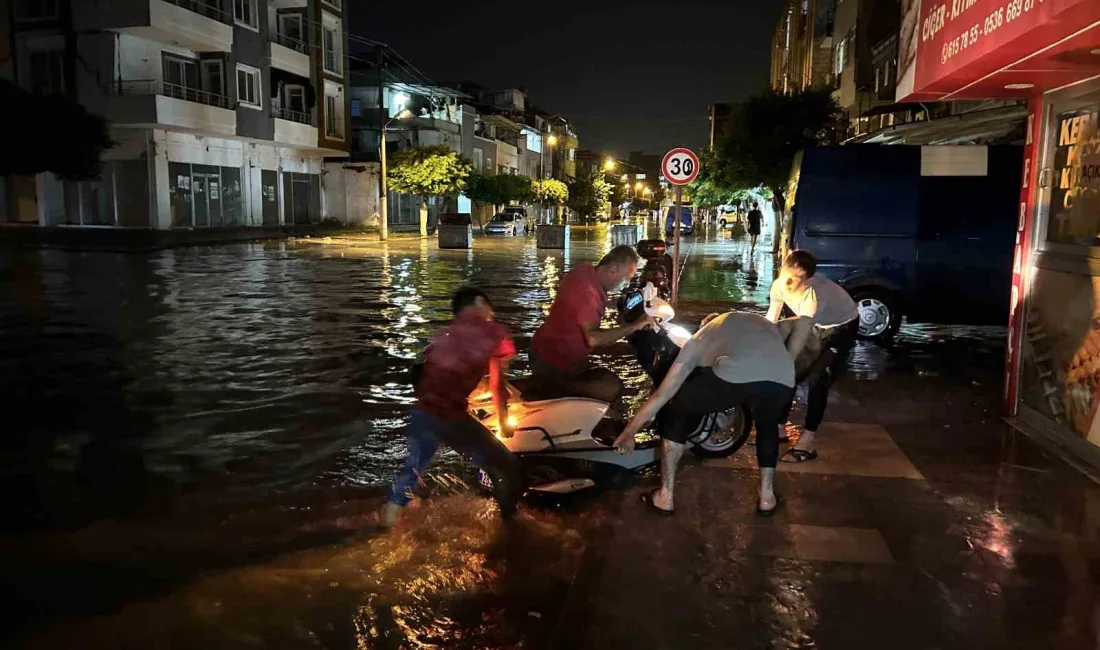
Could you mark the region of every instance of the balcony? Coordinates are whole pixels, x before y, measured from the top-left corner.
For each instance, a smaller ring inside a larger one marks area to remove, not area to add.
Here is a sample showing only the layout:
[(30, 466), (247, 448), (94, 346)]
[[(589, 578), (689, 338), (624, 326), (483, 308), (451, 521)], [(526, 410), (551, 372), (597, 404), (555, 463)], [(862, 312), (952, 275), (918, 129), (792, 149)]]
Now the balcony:
[(284, 144), (299, 147), (306, 147), (313, 148), (318, 146), (318, 129), (312, 125), (312, 119), (310, 113), (304, 113), (281, 108), (273, 108), (274, 119), (274, 141), (278, 144)]
[(269, 54), (272, 67), (283, 70), (307, 79), (311, 78), (311, 63), (306, 44), (299, 40), (290, 38), (282, 34), (278, 34), (269, 46)]
[(128, 34), (156, 42), (170, 44), (200, 52), (231, 52), (233, 43), (233, 31), (231, 15), (224, 12), (215, 0), (96, 0), (92, 2), (73, 2), (73, 10), (75, 23), (88, 30), (108, 30)]
[(224, 95), (155, 80), (118, 81), (114, 88), (114, 95), (109, 98), (107, 116), (113, 123), (123, 125), (173, 128), (203, 133), (227, 135), (237, 135), (237, 115), (235, 110), (231, 109), (229, 99)]

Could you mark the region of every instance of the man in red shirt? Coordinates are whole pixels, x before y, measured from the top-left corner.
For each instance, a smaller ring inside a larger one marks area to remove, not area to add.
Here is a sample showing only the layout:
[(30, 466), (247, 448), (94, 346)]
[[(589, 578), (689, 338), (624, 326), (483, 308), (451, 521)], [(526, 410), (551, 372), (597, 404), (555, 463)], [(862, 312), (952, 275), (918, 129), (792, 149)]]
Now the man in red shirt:
[(492, 320), (493, 307), (485, 293), (473, 287), (462, 287), (451, 297), (455, 319), (438, 333), (426, 349), (424, 363), (415, 387), (416, 400), (406, 430), (408, 453), (405, 463), (394, 483), (388, 504), (383, 514), (383, 524), (391, 526), (410, 499), (409, 494), (431, 462), (440, 441), (459, 452), (490, 475), (502, 516), (508, 517), (513, 513), (524, 488), (519, 461), (488, 429), (468, 414), (467, 400), (488, 369), (502, 436), (509, 437), (506, 373), (507, 361), (515, 355), (515, 347), (506, 327)]
[(636, 273), (638, 257), (633, 247), (622, 245), (614, 248), (605, 255), (596, 266), (585, 263), (574, 268), (564, 276), (547, 318), (532, 339), (529, 353), (533, 375), (545, 383), (571, 395), (615, 402), (622, 391), (622, 382), (611, 370), (593, 365), (587, 360), (592, 349), (610, 344), (652, 323), (652, 318), (646, 317), (628, 325), (601, 330), (600, 324), (608, 302), (608, 294), (619, 292)]

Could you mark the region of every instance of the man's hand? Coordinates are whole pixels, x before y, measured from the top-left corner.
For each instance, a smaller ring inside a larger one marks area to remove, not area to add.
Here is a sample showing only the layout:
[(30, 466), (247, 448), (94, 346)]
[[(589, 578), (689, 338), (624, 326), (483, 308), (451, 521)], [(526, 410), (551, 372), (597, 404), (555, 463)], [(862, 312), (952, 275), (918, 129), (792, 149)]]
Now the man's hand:
[(656, 326), (657, 322), (654, 317), (647, 314), (631, 324), (633, 333), (639, 331), (650, 325)]
[(499, 430), (501, 438), (508, 439), (513, 437), (514, 433), (513, 429), (509, 423), (506, 420), (499, 423)]
[(634, 433), (627, 431), (624, 432), (618, 436), (614, 442), (614, 446), (620, 454), (627, 455), (631, 454), (635, 448), (636, 443)]

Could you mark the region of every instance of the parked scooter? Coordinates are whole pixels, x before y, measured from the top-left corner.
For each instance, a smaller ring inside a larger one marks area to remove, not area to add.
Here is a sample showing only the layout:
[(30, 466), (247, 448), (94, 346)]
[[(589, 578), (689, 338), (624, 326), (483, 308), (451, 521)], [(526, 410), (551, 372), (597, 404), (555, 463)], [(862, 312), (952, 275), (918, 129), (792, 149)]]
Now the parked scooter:
[(666, 301), (671, 298), (672, 259), (668, 252), (668, 244), (662, 239), (647, 239), (639, 241), (636, 245), (636, 251), (645, 260), (645, 264), (632, 288), (640, 290), (651, 283), (656, 290), (656, 295)]
[[(655, 437), (639, 443), (632, 454), (620, 455), (613, 445), (625, 423), (606, 417), (610, 403), (560, 392), (557, 388), (542, 386), (533, 377), (510, 381), (509, 418), (514, 435), (502, 439), (503, 444), (521, 460), (529, 489), (535, 493), (563, 495), (593, 487), (601, 478), (622, 470), (633, 471), (657, 462), (659, 441)], [(665, 377), (682, 345), (692, 336), (684, 328), (673, 323), (674, 312), (671, 306), (657, 295), (658, 289), (648, 283), (644, 288), (628, 291), (619, 302), (618, 309), (624, 322), (633, 322), (644, 314), (652, 315), (659, 324), (634, 333), (627, 338), (639, 362), (656, 385)], [(742, 406), (703, 416), (688, 439), (693, 452), (704, 457), (726, 457), (737, 451), (747, 440), (751, 427), (749, 412)], [(470, 413), (489, 429), (499, 433), (491, 391), (478, 389), (470, 399)], [(482, 471), (477, 480), (484, 487), (491, 488), (491, 478)]]

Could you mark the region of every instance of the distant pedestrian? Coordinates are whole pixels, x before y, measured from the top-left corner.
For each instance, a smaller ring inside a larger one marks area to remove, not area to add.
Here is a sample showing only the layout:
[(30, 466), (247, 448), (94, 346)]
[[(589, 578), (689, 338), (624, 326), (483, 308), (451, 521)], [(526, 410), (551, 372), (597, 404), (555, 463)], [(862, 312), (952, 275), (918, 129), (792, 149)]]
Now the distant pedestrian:
[(763, 217), (762, 213), (758, 208), (757, 202), (753, 204), (747, 215), (748, 227), (747, 231), (750, 237), (750, 252), (754, 251), (758, 237), (761, 233), (761, 229)]
[(766, 317), (773, 322), (778, 322), (785, 306), (797, 316), (811, 318), (814, 324), (814, 336), (808, 346), (820, 350), (822, 355), (833, 355), (831, 360), (823, 356), (821, 367), (811, 371), (807, 379), (808, 393), (808, 404), (803, 432), (795, 446), (785, 452), (781, 458), (783, 462), (804, 462), (816, 459), (815, 436), (824, 416), (830, 387), (844, 371), (858, 331), (858, 311), (855, 303), (846, 290), (827, 278), (816, 274), (817, 260), (810, 252), (803, 250), (792, 250), (783, 262), (779, 276), (772, 285), (770, 293), (771, 304)]
[(415, 381), (416, 402), (405, 430), (408, 441), (408, 454), (403, 467), (393, 485), (389, 501), (383, 514), (383, 525), (392, 525), (410, 499), (409, 493), (427, 469), (441, 441), (462, 454), (490, 475), (502, 516), (508, 517), (513, 513), (524, 488), (518, 460), (496, 437), (492, 432), (467, 413), (468, 397), (488, 371), (501, 436), (511, 437), (505, 375), (508, 360), (515, 355), (515, 346), (505, 326), (493, 321), (493, 307), (485, 293), (474, 287), (462, 287), (454, 293), (452, 299), (453, 321), (439, 332), (426, 349), (424, 362)]

